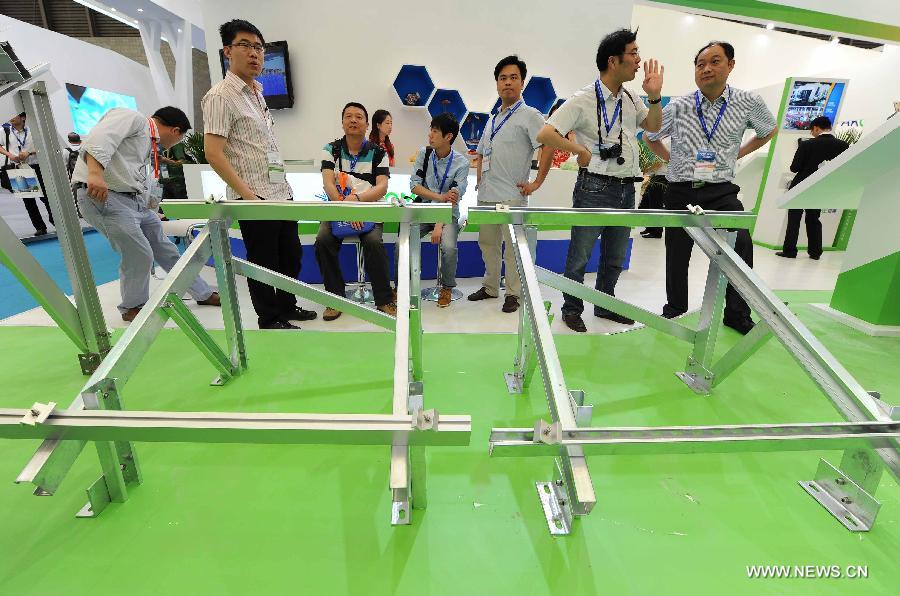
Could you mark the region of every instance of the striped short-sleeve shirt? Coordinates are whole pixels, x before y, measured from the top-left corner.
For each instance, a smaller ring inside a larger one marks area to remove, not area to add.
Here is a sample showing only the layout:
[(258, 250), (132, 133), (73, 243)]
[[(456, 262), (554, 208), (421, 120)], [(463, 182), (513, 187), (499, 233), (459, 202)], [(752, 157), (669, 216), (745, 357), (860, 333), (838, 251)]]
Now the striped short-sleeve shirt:
[[(345, 137), (324, 145), (321, 157), (321, 170), (330, 170), (334, 171), (336, 185), (341, 186), (341, 173), (346, 174), (348, 193), (358, 194), (367, 190), (376, 184), (378, 176), (390, 176), (387, 155), (379, 146), (367, 140), (358, 155), (352, 155), (347, 151)], [(335, 144), (340, 145), (340, 152), (335, 150)], [(334, 153), (338, 153), (336, 160)]]
[[(268, 152), (280, 152), (274, 130), (274, 121), (265, 103), (261, 84), (255, 81), (252, 87), (228, 70), (224, 79), (212, 87), (202, 100), (205, 133), (218, 135), (226, 138), (224, 153), (230, 164), (255, 194), (264, 199), (277, 200), (290, 200), (294, 197), (288, 183), (271, 183), (268, 176)], [(240, 195), (229, 185), (226, 195), (228, 199), (241, 199)]]
[[(698, 151), (710, 149), (715, 152), (715, 169), (710, 181), (717, 182), (729, 182), (733, 180), (735, 167), (744, 132), (752, 128), (758, 137), (765, 137), (776, 128), (775, 117), (758, 94), (727, 86), (723, 94), (711, 103), (700, 91), (672, 99), (663, 110), (663, 120), (660, 132), (647, 133), (647, 138), (654, 141), (671, 136), (670, 158), (666, 178), (672, 182), (694, 181), (694, 169)], [(706, 123), (706, 131), (711, 133), (724, 103), (725, 108), (718, 126), (710, 141), (700, 122), (696, 103), (699, 95), (700, 109)]]

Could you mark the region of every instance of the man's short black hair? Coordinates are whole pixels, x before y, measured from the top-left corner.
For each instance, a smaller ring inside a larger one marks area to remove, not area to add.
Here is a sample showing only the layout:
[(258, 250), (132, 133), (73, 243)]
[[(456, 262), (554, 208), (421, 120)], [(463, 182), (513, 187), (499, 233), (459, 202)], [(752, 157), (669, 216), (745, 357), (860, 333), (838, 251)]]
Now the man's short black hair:
[(18, 117), (25, 118), (27, 117), (26, 112), (22, 111), (24, 112), (19, 113), (18, 116)]
[(697, 51), (694, 61), (695, 66), (700, 54), (704, 51), (709, 48), (717, 45), (721, 47), (726, 57), (729, 61), (734, 59), (735, 52), (733, 47), (730, 43), (722, 41), (711, 41)]
[(439, 114), (432, 119), (430, 126), (433, 129), (439, 130), (443, 136), (452, 133), (451, 144), (454, 142), (458, 135), (460, 129), (460, 125), (456, 117), (449, 113), (445, 112)]
[(602, 39), (598, 46), (596, 58), (596, 64), (599, 71), (604, 72), (608, 69), (609, 58), (616, 56), (621, 57), (624, 53), (627, 45), (636, 41), (637, 34), (637, 30), (633, 31), (629, 29), (619, 29), (609, 34)]
[(265, 44), (264, 37), (257, 27), (245, 20), (235, 19), (225, 23), (220, 26), (219, 30), (223, 46), (228, 46), (232, 44), (238, 33), (244, 32), (258, 36), (261, 43)]
[(342, 111), (342, 118), (348, 108), (353, 107), (363, 110), (367, 123), (369, 119), (367, 110), (363, 104), (356, 102), (348, 102), (344, 107)]
[(152, 116), (157, 119), (164, 125), (179, 128), (182, 133), (186, 133), (191, 127), (188, 117), (181, 109), (171, 106), (167, 106), (159, 109)]
[(519, 59), (517, 55), (511, 55), (504, 58), (498, 62), (494, 70), (495, 81), (499, 79), (500, 72), (507, 66), (513, 65), (517, 66), (520, 72), (522, 80), (526, 79), (527, 69), (525, 62)]
[(815, 127), (824, 130), (832, 130), (832, 123), (830, 119), (826, 116), (819, 116), (812, 120), (810, 124), (810, 128)]

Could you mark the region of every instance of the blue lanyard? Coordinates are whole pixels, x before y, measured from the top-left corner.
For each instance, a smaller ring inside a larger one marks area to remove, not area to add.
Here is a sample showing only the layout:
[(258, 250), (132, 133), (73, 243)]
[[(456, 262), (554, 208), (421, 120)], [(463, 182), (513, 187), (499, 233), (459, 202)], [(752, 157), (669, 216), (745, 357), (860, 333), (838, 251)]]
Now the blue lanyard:
[[(443, 190), (448, 176), (449, 171), (453, 162), (454, 157), (454, 153), (452, 149), (451, 150), (448, 162), (446, 167), (442, 178), (440, 184), (440, 188), (437, 194), (443, 194)], [(436, 152), (432, 152), (431, 156), (433, 165), (433, 176), (437, 182), (437, 169), (438, 165), (437, 163)]]
[(364, 141), (358, 153), (355, 157), (348, 152), (350, 159), (350, 172), (355, 172), (355, 168), (362, 156), (366, 152), (368, 140), (364, 140)]
[(695, 93), (695, 98), (696, 112), (703, 131), (710, 144), (714, 135), (727, 108), (727, 101), (724, 97), (722, 98), (723, 102), (711, 131), (708, 128), (701, 107), (700, 93), (698, 89)]
[(27, 140), (29, 131), (27, 127), (24, 132), (25, 132), (24, 139), (19, 137), (14, 127), (10, 126), (10, 129), (13, 135), (16, 139), (19, 144), (19, 152), (23, 149)]
[(611, 122), (607, 118), (607, 113), (603, 96), (600, 86), (600, 80), (595, 81), (595, 87), (598, 103), (601, 108), (603, 120), (607, 135), (611, 131), (621, 111), (622, 101), (620, 97), (616, 104), (616, 105)]
[(501, 122), (500, 125), (495, 127), (497, 115), (500, 113), (494, 115), (491, 122), (491, 128), (490, 141), (492, 142), (495, 136), (503, 126), (510, 118), (513, 114), (520, 106), (522, 103), (522, 99), (511, 108), (505, 117)]

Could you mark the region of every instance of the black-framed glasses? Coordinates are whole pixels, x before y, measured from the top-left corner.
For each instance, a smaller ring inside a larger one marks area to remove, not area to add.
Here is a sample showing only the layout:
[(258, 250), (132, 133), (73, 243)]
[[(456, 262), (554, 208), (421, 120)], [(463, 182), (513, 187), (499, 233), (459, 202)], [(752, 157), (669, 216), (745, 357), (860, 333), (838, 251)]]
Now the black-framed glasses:
[(250, 43), (245, 41), (241, 41), (230, 45), (233, 47), (240, 47), (248, 51), (254, 51), (260, 53), (265, 53), (265, 47), (263, 44), (255, 43)]

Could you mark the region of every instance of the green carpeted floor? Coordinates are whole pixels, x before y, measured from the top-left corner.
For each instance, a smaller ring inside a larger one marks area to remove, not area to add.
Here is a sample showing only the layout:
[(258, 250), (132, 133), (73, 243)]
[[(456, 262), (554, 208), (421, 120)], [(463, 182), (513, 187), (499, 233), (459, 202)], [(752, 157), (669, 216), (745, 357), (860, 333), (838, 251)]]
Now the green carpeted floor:
[[(740, 593), (888, 594), (900, 585), (900, 489), (887, 473), (876, 495), (884, 504), (873, 532), (849, 533), (796, 484), (813, 476), (820, 456), (838, 463), (840, 452), (590, 458), (598, 502), (591, 516), (577, 520), (573, 535), (555, 539), (548, 534), (533, 482), (550, 478), (552, 459), (488, 457), (487, 442), (490, 426), (529, 426), (548, 414), (538, 376), (528, 396), (508, 396), (501, 373), (509, 369), (515, 346), (514, 335), (429, 335), (425, 337), (427, 404), (443, 412), (473, 415), (471, 446), (428, 450), (428, 510), (416, 512), (411, 527), (389, 526), (388, 447), (139, 444), (145, 484), (132, 490), (128, 503), (111, 505), (97, 520), (76, 520), (73, 515), (85, 502), (84, 489), (100, 474), (94, 449), (86, 450), (56, 496), (42, 499), (12, 482), (37, 445), (35, 441), (0, 441), (0, 594), (557, 594)], [(207, 386), (214, 372), (179, 331), (164, 331), (122, 394), (129, 409), (328, 412), (390, 412), (392, 335), (247, 332), (251, 372), (222, 388)], [(647, 329), (615, 336), (561, 336), (556, 339), (569, 387), (586, 389), (596, 425), (719, 424), (840, 420), (839, 416), (775, 339), (708, 397), (696, 396), (672, 374), (684, 365), (688, 346)], [(27, 407), (35, 401), (69, 403), (83, 384), (72, 350), (59, 330), (1, 327), (3, 407)], [(887, 401), (900, 404), (900, 338), (867, 338), (800, 305), (794, 309), (865, 387), (881, 391)], [(747, 579), (747, 565), (868, 565), (868, 579)], [(807, 293), (784, 293), (785, 299), (801, 302), (821, 297)], [(729, 330), (718, 343), (722, 352), (738, 338)]]

